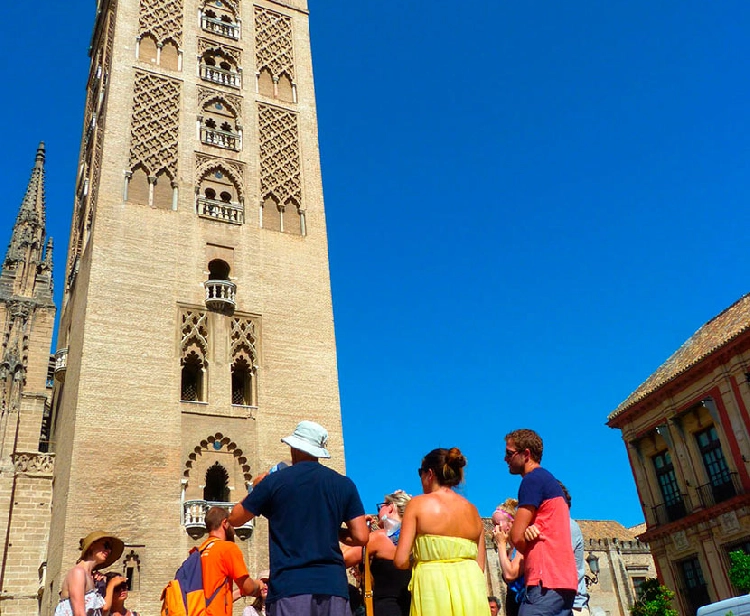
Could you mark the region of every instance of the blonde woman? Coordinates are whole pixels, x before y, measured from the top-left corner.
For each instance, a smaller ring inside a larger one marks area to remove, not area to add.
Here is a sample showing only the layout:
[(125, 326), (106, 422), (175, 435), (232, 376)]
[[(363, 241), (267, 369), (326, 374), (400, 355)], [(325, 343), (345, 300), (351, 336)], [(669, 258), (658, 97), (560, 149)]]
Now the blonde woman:
[(517, 616), (519, 608), (525, 594), (524, 563), (523, 555), (515, 549), (510, 541), (510, 529), (513, 523), (517, 509), (518, 501), (513, 498), (508, 498), (505, 502), (498, 506), (492, 516), (494, 525), (493, 537), (497, 547), (503, 578), (507, 585), (508, 589), (506, 596), (506, 616)]
[[(411, 598), (408, 588), (412, 571), (396, 569), (392, 563), (400, 537), (402, 516), (411, 496), (401, 489), (385, 496), (383, 502), (377, 505), (379, 530), (372, 531), (366, 547), (371, 563), (371, 572), (373, 583), (373, 604), (374, 616), (408, 616)], [(346, 564), (350, 566), (361, 561), (363, 548), (357, 547), (345, 548), (344, 555)]]

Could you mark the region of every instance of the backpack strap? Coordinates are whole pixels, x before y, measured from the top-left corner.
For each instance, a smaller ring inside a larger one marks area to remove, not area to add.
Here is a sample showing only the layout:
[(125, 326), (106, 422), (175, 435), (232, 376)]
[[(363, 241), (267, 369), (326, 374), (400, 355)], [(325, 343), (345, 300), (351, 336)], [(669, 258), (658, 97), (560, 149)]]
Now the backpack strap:
[[(204, 590), (204, 594), (206, 601), (206, 607), (208, 607), (219, 592), (223, 586), (231, 582), (230, 576), (227, 576), (223, 582), (218, 586), (210, 596), (205, 596), (205, 588)], [(207, 541), (204, 545), (199, 551), (200, 555), (211, 547), (219, 539), (215, 539), (212, 541)], [(202, 560), (201, 565), (202, 567)]]

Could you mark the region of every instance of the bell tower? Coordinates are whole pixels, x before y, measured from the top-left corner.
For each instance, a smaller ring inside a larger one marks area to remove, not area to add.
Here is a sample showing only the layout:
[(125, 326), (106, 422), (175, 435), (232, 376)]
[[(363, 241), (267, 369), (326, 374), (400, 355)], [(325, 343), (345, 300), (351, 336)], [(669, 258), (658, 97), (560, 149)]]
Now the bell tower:
[[(78, 539), (98, 528), (117, 534), (127, 544), (122, 558), (112, 567), (128, 576), (131, 587), (129, 607), (143, 613), (157, 613), (160, 592), (193, 545), (205, 538), (204, 514), (211, 504), (229, 507), (242, 498), (252, 477), (289, 455), (281, 441), (302, 418), (313, 419), (329, 429), (332, 465), (343, 471), (344, 461), (326, 233), (306, 0), (99, 0), (96, 13), (57, 353), (61, 365), (52, 403), (51, 446), (55, 454), (55, 480), (44, 613), (52, 611), (62, 577), (78, 557)], [(262, 519), (238, 532), (251, 572), (267, 567), (267, 529)]]
[(50, 365), (50, 348), (56, 312), (52, 297), (52, 239), (46, 240), (44, 178), (45, 149), (43, 142), (38, 148), (30, 179), (18, 213), (0, 275), (0, 330), (3, 336), (0, 351), (0, 538), (0, 614), (36, 613), (45, 572), (44, 565), (49, 524), (54, 457), (48, 452), (49, 416), (53, 366)]

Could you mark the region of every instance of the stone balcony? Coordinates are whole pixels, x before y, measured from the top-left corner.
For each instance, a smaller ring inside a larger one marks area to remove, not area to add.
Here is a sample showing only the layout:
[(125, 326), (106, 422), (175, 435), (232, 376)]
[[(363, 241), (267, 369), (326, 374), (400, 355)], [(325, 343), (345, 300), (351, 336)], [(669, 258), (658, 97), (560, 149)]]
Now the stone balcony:
[(236, 72), (207, 64), (202, 64), (200, 67), (200, 77), (204, 80), (220, 85), (235, 88), (241, 88), (240, 74)]
[(205, 282), (206, 294), (206, 307), (210, 309), (224, 310), (234, 308), (236, 301), (236, 285), (230, 281), (226, 280), (208, 280)]
[[(209, 508), (216, 506), (223, 508), (230, 512), (234, 506), (234, 503), (219, 502), (214, 502), (202, 500), (189, 500), (183, 502), (183, 524), (189, 536), (194, 539), (198, 539), (206, 533), (205, 516)], [(252, 535), (254, 527), (254, 519), (241, 526), (236, 528), (235, 532), (242, 541), (246, 540)]]
[(68, 349), (64, 348), (58, 350), (55, 354), (55, 361), (54, 376), (55, 380), (60, 382), (64, 382), (67, 367)]
[(236, 151), (240, 150), (239, 139), (237, 134), (231, 132), (218, 129), (214, 129), (206, 127), (201, 127), (201, 139), (202, 143), (215, 146), (221, 148)]
[(217, 18), (209, 17), (204, 15), (201, 19), (201, 28), (205, 31), (235, 40), (239, 40), (240, 36), (240, 29), (239, 24), (227, 22)]
[(232, 224), (244, 224), (244, 207), (239, 203), (225, 202), (213, 199), (209, 199), (204, 197), (197, 198), (197, 209), (198, 215), (204, 218), (208, 218), (215, 219)]

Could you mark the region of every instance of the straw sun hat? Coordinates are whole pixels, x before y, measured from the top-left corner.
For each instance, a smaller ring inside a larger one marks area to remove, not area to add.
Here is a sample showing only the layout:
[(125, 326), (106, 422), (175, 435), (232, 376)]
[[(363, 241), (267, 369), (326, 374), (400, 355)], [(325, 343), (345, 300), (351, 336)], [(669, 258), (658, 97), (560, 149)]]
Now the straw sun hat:
[(93, 544), (97, 541), (103, 539), (109, 540), (111, 547), (110, 554), (106, 561), (96, 568), (103, 569), (108, 567), (113, 563), (120, 558), (124, 549), (124, 545), (123, 541), (111, 534), (101, 531), (95, 531), (80, 540), (79, 545), (81, 552), (79, 560), (83, 560), (86, 553)]

